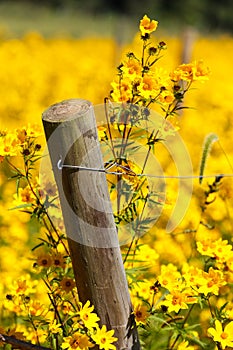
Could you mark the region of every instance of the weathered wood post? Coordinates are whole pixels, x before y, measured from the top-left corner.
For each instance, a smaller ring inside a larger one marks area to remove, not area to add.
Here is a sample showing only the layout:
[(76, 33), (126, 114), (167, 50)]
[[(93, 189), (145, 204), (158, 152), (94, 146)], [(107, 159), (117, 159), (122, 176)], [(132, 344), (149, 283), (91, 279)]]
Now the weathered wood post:
[(128, 288), (109, 196), (105, 173), (58, 166), (60, 161), (65, 164), (86, 167), (104, 169), (100, 146), (98, 141), (96, 123), (93, 108), (89, 101), (78, 99), (71, 99), (53, 105), (44, 112), (42, 118), (55, 179), (57, 184), (66, 231), (75, 277), (80, 299), (84, 304), (88, 299), (93, 304), (101, 320), (101, 324), (106, 324), (107, 328), (115, 330), (115, 335), (118, 339), (116, 346), (117, 350), (130, 349), (140, 349), (138, 337), (136, 328), (130, 329), (130, 323), (132, 326), (132, 311)]
[(193, 27), (186, 27), (183, 34), (182, 50), (181, 55), (181, 63), (189, 63), (192, 57), (194, 43), (197, 35), (197, 33)]

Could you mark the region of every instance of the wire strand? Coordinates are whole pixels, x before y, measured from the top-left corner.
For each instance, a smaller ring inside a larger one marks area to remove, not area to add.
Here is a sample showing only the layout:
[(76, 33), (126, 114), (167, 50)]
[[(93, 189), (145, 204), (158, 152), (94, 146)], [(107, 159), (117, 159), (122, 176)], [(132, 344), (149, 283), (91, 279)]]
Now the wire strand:
[(126, 167), (120, 165), (116, 163), (111, 164), (108, 169), (111, 169), (113, 166), (117, 166), (127, 170), (126, 172), (112, 171), (107, 170), (107, 169), (95, 168), (82, 166), (63, 164), (61, 159), (60, 158), (57, 164), (58, 169), (61, 170), (64, 168), (76, 169), (82, 171), (90, 171), (103, 173), (107, 174), (118, 175), (124, 175), (140, 177), (147, 177), (160, 179), (164, 178), (165, 179), (194, 179), (218, 177), (220, 178), (227, 177), (233, 177), (233, 173), (223, 174), (225, 173), (219, 174), (221, 173), (202, 175), (164, 175), (148, 174), (140, 173), (142, 174), (137, 174), (135, 173), (131, 170)]

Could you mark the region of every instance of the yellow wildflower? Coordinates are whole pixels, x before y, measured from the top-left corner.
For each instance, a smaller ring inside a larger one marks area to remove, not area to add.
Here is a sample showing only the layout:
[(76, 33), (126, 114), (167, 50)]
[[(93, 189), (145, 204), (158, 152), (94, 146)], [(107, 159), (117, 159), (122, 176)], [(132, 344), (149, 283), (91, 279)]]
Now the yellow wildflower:
[(231, 256), (232, 252), (232, 245), (228, 244), (228, 241), (226, 240), (222, 240), (220, 237), (220, 239), (216, 241), (215, 245), (214, 254), (215, 259), (216, 257), (217, 262), (223, 263)]
[(61, 348), (67, 350), (74, 350), (72, 349), (81, 350), (87, 350), (95, 345), (90, 342), (90, 338), (85, 334), (82, 334), (78, 332), (76, 332), (71, 336), (65, 337), (63, 343), (61, 344)]
[(38, 253), (38, 254), (36, 262), (37, 265), (40, 266), (47, 268), (51, 266), (52, 264), (52, 258), (50, 254), (46, 252), (42, 251), (41, 251), (39, 252)]
[(208, 68), (204, 67), (204, 64), (202, 60), (198, 61), (196, 61), (192, 63), (184, 64), (179, 65), (174, 71), (174, 72), (170, 74), (172, 80), (175, 81), (184, 80), (190, 82), (199, 80), (202, 81), (208, 80), (208, 79), (210, 72)]
[(145, 74), (142, 79), (137, 89), (138, 89), (139, 92), (141, 97), (147, 99), (151, 98), (155, 98), (159, 93), (159, 87), (156, 80), (152, 75), (146, 74)]
[(28, 333), (27, 337), (27, 341), (30, 341), (35, 344), (38, 344), (38, 339), (41, 344), (42, 344), (46, 342), (48, 336), (45, 330), (41, 328), (38, 327), (36, 330), (30, 327), (27, 328)]
[(19, 142), (15, 134), (13, 133), (5, 133), (5, 131), (3, 135), (3, 133), (0, 133), (0, 152), (1, 160), (2, 160), (7, 156), (16, 156), (18, 152), (19, 148), (18, 149)]
[(20, 315), (23, 313), (24, 309), (24, 307), (22, 303), (22, 299), (21, 296), (17, 295), (8, 294), (7, 293), (6, 298), (3, 303), (3, 306), (8, 310), (13, 312), (18, 315)]
[(67, 293), (68, 293), (76, 286), (74, 280), (71, 278), (67, 277), (63, 277), (63, 278), (60, 283), (60, 285), (61, 289)]
[(219, 288), (227, 284), (226, 283), (223, 273), (221, 271), (213, 269), (211, 266), (208, 272), (203, 272), (203, 278), (198, 291), (200, 293), (204, 293), (202, 294), (207, 295), (210, 293), (217, 295), (219, 294)]
[(32, 124), (32, 126), (29, 122), (25, 128), (27, 136), (30, 137), (36, 138), (42, 135), (43, 135), (43, 131), (41, 125), (39, 124)]
[(59, 332), (59, 335), (62, 331), (61, 325), (59, 322), (58, 324), (56, 320), (53, 321), (53, 322), (49, 324), (49, 332), (53, 334), (58, 334)]
[(66, 262), (64, 257), (63, 254), (58, 252), (59, 253), (56, 253), (52, 254), (52, 263), (54, 267), (59, 267), (64, 269), (66, 266)]
[(29, 311), (32, 316), (42, 316), (43, 312), (45, 312), (45, 306), (43, 305), (38, 301), (34, 300), (30, 300), (29, 305)]
[(63, 301), (61, 308), (63, 313), (66, 314), (71, 314), (69, 315), (73, 314), (73, 307), (70, 302), (66, 301)]
[(181, 275), (176, 266), (170, 263), (170, 264), (161, 266), (161, 273), (158, 277), (158, 280), (162, 287), (163, 287), (169, 290), (173, 290), (175, 288), (180, 284), (179, 280), (181, 279)]
[(23, 127), (20, 129), (16, 129), (15, 134), (16, 132), (17, 137), (21, 144), (23, 144), (27, 139), (32, 138), (36, 138), (42, 135), (43, 134), (41, 126), (37, 124), (32, 125), (29, 123), (28, 125)]
[(102, 125), (98, 126), (98, 137), (100, 141), (102, 141), (107, 140), (108, 136), (107, 135), (107, 128), (104, 126), (100, 126)]
[(175, 99), (174, 94), (170, 91), (166, 89), (164, 89), (160, 94), (158, 99), (161, 103), (166, 104), (171, 104), (174, 100)]
[(23, 295), (28, 295), (35, 292), (35, 288), (38, 283), (39, 282), (35, 280), (31, 281), (31, 277), (28, 275), (25, 276), (13, 282), (12, 286), (10, 286), (10, 290), (12, 291), (12, 294)]
[(142, 67), (140, 61), (133, 57), (130, 57), (126, 62), (125, 60), (123, 67), (122, 65), (121, 71), (126, 75), (132, 76), (132, 78), (136, 78), (136, 77), (141, 75)]
[(193, 80), (197, 80), (204, 81), (209, 79), (210, 71), (210, 69), (204, 65), (204, 64), (203, 60), (197, 60), (199, 61), (195, 61), (193, 71)]
[(202, 278), (202, 270), (194, 266), (187, 264), (189, 263), (184, 263), (184, 264), (182, 268), (182, 276), (184, 279), (187, 287), (188, 285), (188, 287), (192, 286), (198, 282), (196, 281), (200, 278)]
[(99, 349), (112, 350), (116, 350), (116, 346), (112, 344), (114, 342), (118, 340), (116, 339), (118, 338), (114, 337), (113, 338), (114, 330), (107, 331), (107, 329), (105, 325), (103, 325), (102, 328), (97, 328), (97, 329), (96, 333), (92, 335), (92, 338), (99, 347)]
[(150, 265), (153, 265), (157, 263), (159, 256), (159, 255), (154, 248), (152, 248), (147, 244), (141, 244), (138, 251), (138, 256), (140, 260), (144, 261), (142, 262), (150, 263)]
[(133, 96), (132, 93), (132, 86), (131, 81), (128, 77), (124, 77), (120, 81), (113, 81), (111, 84), (111, 85), (113, 89), (111, 93), (111, 97), (114, 102), (129, 102), (131, 101)]
[(25, 128), (21, 128), (23, 129), (16, 129), (16, 131), (17, 137), (21, 144), (23, 144), (26, 140), (27, 136), (27, 132), (26, 132)]
[(221, 238), (214, 242), (210, 240), (205, 240), (197, 242), (197, 250), (203, 255), (209, 256), (215, 258), (217, 262), (222, 263), (226, 262), (228, 258), (230, 258), (232, 254), (232, 245), (228, 244), (228, 240), (222, 240), (222, 238)]
[(143, 15), (145, 16), (140, 20), (139, 30), (140, 29), (142, 36), (144, 36), (153, 32), (157, 29), (158, 22), (154, 20), (151, 20), (147, 15)]
[(18, 189), (18, 193), (14, 194), (13, 197), (14, 199), (13, 204), (15, 207), (18, 206), (26, 206), (27, 203), (29, 206), (36, 203), (36, 199), (34, 195), (31, 190), (30, 186), (28, 184), (26, 187)]
[(188, 344), (190, 343), (187, 341), (182, 341), (178, 346), (177, 350), (195, 350), (195, 347)]
[(172, 312), (173, 311), (177, 313), (182, 309), (188, 309), (187, 300), (187, 294), (182, 292), (178, 290), (173, 290), (167, 295), (166, 296), (165, 300), (161, 303), (168, 308), (168, 312)]
[(150, 281), (145, 278), (144, 279), (143, 281), (139, 281), (137, 284), (133, 285), (133, 291), (134, 295), (136, 295), (140, 298), (149, 302), (150, 303), (153, 297), (154, 293), (152, 287), (151, 289), (152, 285), (151, 281)]
[(206, 239), (206, 240), (199, 241), (195, 244), (197, 244), (197, 251), (201, 254), (205, 256), (207, 256), (214, 257), (214, 253), (215, 245), (210, 239)]
[(137, 323), (138, 324), (143, 323), (141, 324), (145, 324), (148, 317), (149, 316), (148, 307), (147, 308), (144, 304), (143, 306), (142, 303), (138, 302), (134, 307), (134, 311), (135, 319)]
[(219, 320), (215, 320), (215, 328), (212, 327), (208, 329), (208, 333), (212, 336), (214, 341), (220, 343), (223, 350), (227, 347), (233, 347), (233, 321), (232, 321), (226, 325), (224, 329), (223, 328), (221, 323)]
[(91, 329), (98, 327), (98, 326), (97, 322), (100, 320), (96, 313), (93, 312), (94, 308), (94, 306), (90, 306), (90, 301), (88, 300), (82, 308), (82, 303), (78, 303), (81, 307), (79, 314), (80, 318), (84, 324), (86, 328)]

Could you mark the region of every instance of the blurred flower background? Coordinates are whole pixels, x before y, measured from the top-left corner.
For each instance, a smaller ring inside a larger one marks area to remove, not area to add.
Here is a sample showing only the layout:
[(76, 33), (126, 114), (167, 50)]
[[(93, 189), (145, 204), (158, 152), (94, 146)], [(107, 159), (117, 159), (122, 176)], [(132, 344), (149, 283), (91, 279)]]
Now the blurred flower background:
[[(211, 71), (210, 79), (191, 91), (184, 103), (191, 108), (182, 111), (178, 119), (179, 131), (189, 151), (193, 165), (194, 174), (198, 174), (204, 138), (212, 132), (218, 136), (218, 141), (214, 143), (207, 161), (206, 174), (233, 173), (233, 152), (232, 147), (233, 125), (233, 72), (232, 68), (233, 46), (233, 23), (231, 19), (233, 8), (233, 1), (201, 0), (174, 1), (170, 0), (158, 1), (107, 1), (103, 0), (75, 1), (50, 0), (37, 2), (33, 1), (0, 1), (0, 111), (1, 133), (21, 129), (30, 123), (33, 130), (36, 123), (41, 131), (41, 144), (44, 148), (45, 142), (42, 133), (41, 114), (49, 105), (70, 98), (83, 98), (89, 100), (94, 104), (101, 104), (111, 89), (111, 84), (123, 54), (129, 51), (137, 52), (140, 35), (135, 30), (135, 25), (145, 13), (159, 22), (155, 40), (166, 42), (167, 49), (163, 54), (161, 66), (171, 72), (179, 64), (202, 59)], [(216, 199), (205, 211), (201, 208), (210, 180), (203, 180), (201, 187), (196, 180), (192, 200), (186, 215), (174, 234), (168, 235), (164, 229), (172, 208), (166, 208), (157, 225), (143, 238), (145, 246), (140, 250), (140, 258), (151, 264), (148, 276), (132, 297), (141, 296), (150, 299), (149, 277), (158, 275), (163, 264), (173, 264), (185, 271), (184, 265), (192, 255), (192, 240), (186, 235), (196, 229), (204, 212), (204, 224), (200, 226), (195, 236), (196, 241), (226, 239), (232, 246), (233, 214), (233, 178), (223, 178), (221, 189), (216, 195)], [(12, 284), (14, 280), (30, 271), (32, 264), (31, 248), (36, 244), (41, 229), (35, 221), (29, 221), (26, 213), (11, 210), (15, 205), (16, 196), (15, 181), (8, 181), (9, 168), (5, 163), (1, 166), (0, 183), (0, 302), (5, 301), (5, 292)], [(162, 162), (164, 172), (172, 175), (175, 167), (170, 165), (170, 158), (166, 156)], [(177, 184), (174, 180), (169, 185), (168, 199), (176, 198)], [(27, 194), (25, 188), (24, 193), (20, 192), (22, 202)], [(201, 315), (202, 321), (207, 322), (204, 310)], [(1, 319), (6, 320), (4, 311), (1, 307)], [(43, 292), (42, 286), (37, 286), (38, 294)]]

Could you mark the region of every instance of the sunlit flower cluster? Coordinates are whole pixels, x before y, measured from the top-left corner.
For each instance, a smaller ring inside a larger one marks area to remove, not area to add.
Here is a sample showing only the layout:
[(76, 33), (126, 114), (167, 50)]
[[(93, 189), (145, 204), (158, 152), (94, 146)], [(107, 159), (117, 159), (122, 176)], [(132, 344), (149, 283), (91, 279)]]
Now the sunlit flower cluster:
[[(90, 302), (80, 303), (62, 222), (55, 184), (49, 176), (42, 183), (38, 176), (38, 168), (44, 141), (40, 139), (43, 129), (33, 121), (40, 123), (41, 112), (49, 105), (59, 100), (76, 96), (90, 99), (93, 103), (102, 102), (108, 90), (112, 76), (115, 53), (115, 43), (109, 40), (79, 39), (44, 39), (36, 34), (31, 34), (22, 39), (2, 42), (0, 60), (5, 69), (0, 72), (2, 102), (0, 106), (0, 111), (3, 128), (0, 133), (0, 160), (3, 171), (0, 179), (1, 239), (0, 253), (1, 279), (0, 291), (2, 312), (0, 333), (56, 349), (88, 349), (96, 346), (100, 349), (116, 349), (116, 337), (113, 331), (99, 324), (99, 318)], [(122, 254), (125, 265), (135, 320), (139, 332), (143, 350), (168, 348), (172, 350), (222, 349), (233, 347), (232, 328), (233, 311), (232, 299), (233, 267), (232, 226), (232, 181), (223, 177), (214, 193), (207, 194), (216, 179), (204, 180), (201, 186), (195, 186), (190, 208), (180, 227), (170, 234), (165, 233), (164, 228), (177, 194), (177, 186), (174, 182), (170, 184), (167, 196), (158, 191), (151, 197), (155, 206), (164, 205), (164, 212), (160, 219), (147, 235), (142, 236), (141, 232), (148, 232), (146, 219), (128, 246), (122, 246)], [(110, 136), (119, 138), (129, 133), (135, 124), (149, 119), (148, 106), (163, 112), (165, 117), (174, 116), (184, 104), (197, 109), (182, 110), (183, 117), (179, 124), (182, 137), (186, 140), (196, 173), (203, 139), (208, 132), (217, 132), (220, 141), (214, 145), (208, 161), (207, 169), (211, 173), (231, 172), (232, 88), (229, 72), (232, 64), (226, 52), (232, 52), (232, 39), (227, 37), (197, 40), (194, 46), (192, 63), (181, 63), (177, 60), (179, 43), (170, 39), (154, 44), (152, 34), (157, 30), (158, 22), (145, 15), (139, 23), (141, 50), (128, 50), (118, 68), (118, 75), (111, 85), (112, 90), (110, 96), (113, 102), (128, 102), (144, 107), (142, 115), (138, 109), (131, 110), (133, 117), (129, 120), (129, 114), (111, 114), (111, 136), (106, 125), (98, 128), (101, 144), (109, 145)], [(134, 176), (143, 171), (133, 160), (120, 158), (118, 153), (117, 162), (110, 169), (119, 173), (125, 190), (125, 201), (131, 194), (133, 201), (120, 212), (117, 207), (117, 189), (114, 175), (108, 174), (110, 196), (114, 206), (115, 218), (124, 225), (140, 217), (150, 192), (148, 179), (144, 176)], [(165, 172), (173, 174), (174, 168), (164, 150), (160, 149), (158, 140), (151, 135), (135, 133), (133, 139), (141, 142), (144, 147), (153, 146)], [(163, 66), (160, 59), (170, 45), (174, 46), (168, 67)], [(193, 82), (206, 81), (203, 85), (185, 97)], [(164, 139), (172, 134), (171, 130), (161, 128), (158, 139)], [(201, 54), (211, 67), (211, 79), (208, 83), (210, 71), (199, 58)], [(105, 65), (98, 52), (105, 52)], [(172, 119), (173, 124), (178, 130), (177, 121)], [(30, 120), (34, 123), (20, 127)], [(219, 53), (219, 42), (222, 49)]]
[(0, 136), (0, 161), (3, 161), (4, 157), (9, 156), (16, 156), (20, 154), (20, 153), (26, 156), (33, 155), (36, 151), (38, 152), (41, 148), (41, 144), (34, 144), (33, 139), (35, 139), (41, 135), (41, 128), (39, 128), (37, 124), (32, 126), (29, 124), (28, 126), (10, 132), (6, 130), (1, 131)]
[(189, 64), (182, 64), (175, 69), (171, 74), (171, 78), (176, 82), (183, 80), (189, 82), (195, 81), (198, 80), (203, 81), (208, 80), (208, 79), (210, 72), (209, 68), (205, 67), (205, 66), (202, 60)]
[[(126, 57), (118, 67), (118, 76), (112, 83), (111, 97), (113, 101), (118, 102), (133, 103), (148, 107), (152, 107), (153, 103), (161, 104), (163, 108), (167, 108), (167, 113), (166, 117), (175, 113), (183, 100), (184, 96), (189, 89), (192, 83), (197, 80), (202, 81), (208, 80), (209, 74), (209, 69), (204, 64), (202, 60), (188, 64), (179, 65), (173, 72), (169, 73), (164, 69), (155, 65), (161, 57), (161, 52), (167, 47), (165, 42), (161, 41), (153, 46), (151, 39), (151, 34), (157, 29), (157, 22), (149, 19), (146, 14), (140, 22), (139, 28), (141, 32), (142, 48), (142, 57), (138, 58), (134, 52), (127, 53)], [(181, 83), (186, 81), (186, 84)]]

